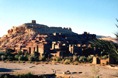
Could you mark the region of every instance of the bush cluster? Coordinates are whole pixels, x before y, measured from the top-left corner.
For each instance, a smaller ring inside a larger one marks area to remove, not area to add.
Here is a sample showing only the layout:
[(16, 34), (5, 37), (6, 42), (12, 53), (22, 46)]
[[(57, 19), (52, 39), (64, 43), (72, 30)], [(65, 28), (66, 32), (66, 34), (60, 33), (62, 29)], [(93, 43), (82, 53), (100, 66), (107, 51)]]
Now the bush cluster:
[(11, 52), (7, 52), (9, 51), (6, 52), (2, 53), (4, 52), (0, 52), (0, 60), (5, 61), (5, 60), (10, 61), (39, 61), (40, 59), (39, 60), (39, 56), (38, 52), (34, 52), (34, 54), (30, 55), (27, 53), (22, 53), (21, 51), (16, 54), (14, 54)]
[(67, 57), (62, 57), (64, 58), (60, 57), (55, 57), (57, 56), (50, 58), (46, 58), (46, 56), (44, 55), (40, 56), (38, 52), (33, 52), (35, 53), (31, 55), (27, 53), (22, 53), (24, 52), (20, 51), (16, 54), (11, 53), (13, 52), (8, 51), (6, 52), (2, 53), (4, 52), (0, 52), (0, 60), (5, 61), (5, 60), (10, 61), (31, 61), (29, 62), (36, 61), (48, 61), (59, 62), (65, 64), (71, 64), (72, 63), (76, 65), (79, 63), (81, 63), (90, 62), (91, 64), (93, 56), (92, 55), (86, 56), (88, 57), (84, 56), (79, 56), (75, 55)]

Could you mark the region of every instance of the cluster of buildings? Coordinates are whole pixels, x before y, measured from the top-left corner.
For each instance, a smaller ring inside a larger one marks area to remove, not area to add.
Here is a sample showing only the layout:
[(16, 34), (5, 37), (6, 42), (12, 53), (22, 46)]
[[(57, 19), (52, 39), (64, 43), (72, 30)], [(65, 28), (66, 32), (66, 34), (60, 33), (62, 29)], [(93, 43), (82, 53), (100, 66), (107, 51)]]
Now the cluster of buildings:
[(94, 54), (95, 52), (95, 51), (92, 47), (91, 49), (91, 44), (88, 42), (94, 39), (96, 39), (96, 35), (94, 34), (90, 34), (86, 32), (82, 33), (84, 34), (79, 34), (72, 32), (71, 28), (53, 27), (49, 27), (45, 25), (39, 24), (37, 24), (35, 20), (31, 20), (33, 21), (30, 23), (26, 23), (18, 27), (13, 27), (12, 29), (8, 30), (8, 34), (1, 38), (0, 41), (0, 47), (9, 48), (11, 48), (15, 50), (15, 52), (20, 52), (18, 51), (27, 52), (30, 54), (33, 54), (35, 52), (39, 52), (40, 55), (44, 55), (49, 56), (49, 55), (53, 56), (62, 57), (74, 55), (85, 55)]
[[(15, 51), (15, 53), (19, 53), (17, 52), (22, 51), (24, 53), (34, 54), (34, 52), (38, 52), (40, 55), (40, 56), (44, 55), (48, 57), (48, 56), (65, 57), (75, 55), (83, 55), (85, 56), (98, 54), (100, 53), (99, 49), (95, 47), (93, 48), (91, 45), (90, 41), (96, 39), (96, 35), (85, 32), (82, 34), (78, 34), (73, 32), (71, 28), (54, 27), (50, 27), (45, 25), (39, 24), (37, 24), (35, 20), (31, 20), (33, 21), (30, 23), (26, 23), (17, 27), (13, 26), (13, 28), (8, 30), (8, 34), (0, 38), (0, 50), (3, 49), (1, 50), (11, 49)], [(108, 64), (110, 62), (109, 58), (105, 59), (101, 59), (97, 57), (94, 57), (93, 60), (93, 64), (97, 64), (99, 63), (104, 64)]]

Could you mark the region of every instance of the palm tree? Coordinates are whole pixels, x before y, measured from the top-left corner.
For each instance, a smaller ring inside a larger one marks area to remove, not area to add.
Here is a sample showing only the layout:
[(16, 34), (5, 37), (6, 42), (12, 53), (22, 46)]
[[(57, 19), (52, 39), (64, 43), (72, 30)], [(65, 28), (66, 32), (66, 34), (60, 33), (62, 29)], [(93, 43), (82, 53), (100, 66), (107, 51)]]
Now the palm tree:
[[(118, 43), (116, 43), (109, 41), (101, 40), (97, 39), (91, 42), (94, 47), (98, 47), (101, 51), (103, 53), (108, 54), (113, 60), (114, 58), (115, 63), (118, 63)], [(115, 34), (117, 39), (118, 39), (118, 32)], [(117, 29), (118, 27), (118, 25), (116, 24)], [(118, 20), (116, 18), (117, 22), (118, 22)]]

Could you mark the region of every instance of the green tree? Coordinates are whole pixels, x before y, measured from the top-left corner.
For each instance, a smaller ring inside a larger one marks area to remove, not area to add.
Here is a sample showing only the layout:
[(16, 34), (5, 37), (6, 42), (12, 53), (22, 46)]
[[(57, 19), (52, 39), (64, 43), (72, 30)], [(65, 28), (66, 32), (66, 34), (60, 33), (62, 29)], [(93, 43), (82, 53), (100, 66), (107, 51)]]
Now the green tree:
[(4, 56), (6, 55), (2, 55), (1, 57), (2, 61), (4, 61), (6, 57)]
[(118, 63), (118, 44), (108, 41), (100, 40), (95, 40), (92, 42), (93, 46), (97, 47), (101, 49), (101, 56), (103, 56), (103, 54), (109, 55), (112, 59), (114, 59), (115, 62)]
[[(100, 48), (102, 53), (101, 54), (103, 53), (108, 54), (113, 60), (114, 58), (115, 63), (118, 63), (118, 43), (115, 43), (111, 41), (108, 41), (96, 39), (97, 40), (95, 40), (91, 42), (94, 47), (96, 47)], [(115, 34), (117, 39), (118, 39), (118, 32)], [(118, 27), (118, 25), (116, 24), (117, 29)], [(117, 21), (118, 23), (118, 20)]]
[(18, 55), (22, 55), (24, 53), (20, 50), (18, 53)]
[(84, 56), (80, 56), (79, 58), (79, 62), (86, 62), (87, 60), (88, 59)]
[(7, 60), (11, 61), (15, 58), (12, 56), (8, 55), (7, 58)]
[(14, 56), (15, 60), (18, 60), (20, 55), (16, 55)]
[(19, 61), (24, 61), (24, 56), (22, 55), (21, 54), (18, 58)]
[(34, 61), (34, 60), (33, 56), (28, 56), (28, 61)]

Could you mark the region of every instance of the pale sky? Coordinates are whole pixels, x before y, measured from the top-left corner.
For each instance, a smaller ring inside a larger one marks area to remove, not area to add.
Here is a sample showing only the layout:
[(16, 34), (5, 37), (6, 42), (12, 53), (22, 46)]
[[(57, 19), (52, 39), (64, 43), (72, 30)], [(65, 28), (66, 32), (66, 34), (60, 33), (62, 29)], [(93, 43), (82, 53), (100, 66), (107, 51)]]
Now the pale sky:
[(2, 36), (8, 32), (6, 31), (14, 26), (18, 26), (24, 23), (31, 22), (31, 20), (35, 20), (40, 24), (44, 24), (50, 26), (55, 26), (60, 27), (58, 26), (65, 27), (71, 27), (73, 31), (79, 34), (81, 34), (85, 31), (86, 31), (92, 34), (102, 35), (106, 36), (110, 36), (114, 37), (114, 34), (117, 30), (115, 24), (118, 24), (116, 21), (116, 18), (118, 18), (118, 0), (0, 0), (0, 36)]

